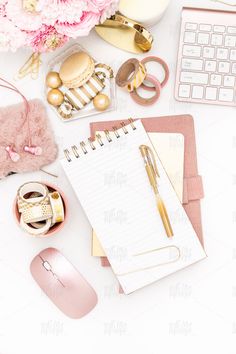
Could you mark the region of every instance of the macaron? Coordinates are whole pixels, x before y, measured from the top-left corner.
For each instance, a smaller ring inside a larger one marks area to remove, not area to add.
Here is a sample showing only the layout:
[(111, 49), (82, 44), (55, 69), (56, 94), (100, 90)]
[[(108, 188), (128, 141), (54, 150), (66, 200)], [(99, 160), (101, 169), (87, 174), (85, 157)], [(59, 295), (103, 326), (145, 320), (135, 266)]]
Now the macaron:
[(64, 85), (69, 88), (77, 88), (81, 86), (87, 82), (90, 78), (94, 72), (95, 68), (94, 60), (85, 52), (81, 51), (82, 52), (77, 52), (68, 57), (61, 65), (59, 75)]

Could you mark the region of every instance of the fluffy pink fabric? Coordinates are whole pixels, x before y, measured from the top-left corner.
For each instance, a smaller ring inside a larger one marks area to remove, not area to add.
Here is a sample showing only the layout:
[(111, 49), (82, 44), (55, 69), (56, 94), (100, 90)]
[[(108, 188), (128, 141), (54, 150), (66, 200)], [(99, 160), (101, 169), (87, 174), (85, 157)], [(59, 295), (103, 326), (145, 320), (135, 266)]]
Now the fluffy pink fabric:
[[(6, 107), (0, 108), (0, 178), (8, 175), (13, 172), (18, 173), (34, 171), (38, 170), (44, 166), (49, 164), (55, 160), (57, 156), (58, 149), (54, 139), (54, 137), (47, 115), (46, 110), (43, 104), (40, 100), (37, 99), (29, 101), (30, 107), (30, 126), (33, 145), (39, 146), (44, 150), (41, 156), (35, 156), (23, 151), (24, 146), (28, 144), (28, 137), (25, 118), (25, 108), (24, 103), (13, 105)], [(20, 160), (17, 162), (13, 162), (5, 150), (5, 148), (13, 143), (17, 152), (20, 156)]]

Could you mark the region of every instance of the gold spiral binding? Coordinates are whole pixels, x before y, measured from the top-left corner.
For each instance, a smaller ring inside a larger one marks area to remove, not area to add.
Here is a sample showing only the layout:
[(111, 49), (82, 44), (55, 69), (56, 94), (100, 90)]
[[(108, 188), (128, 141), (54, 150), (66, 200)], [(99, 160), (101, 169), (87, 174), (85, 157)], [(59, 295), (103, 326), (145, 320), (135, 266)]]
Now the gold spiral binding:
[(80, 158), (79, 157), (78, 149), (76, 145), (74, 145), (71, 147), (74, 154), (76, 158)]
[(68, 149), (65, 149), (64, 152), (66, 158), (68, 162), (71, 162), (72, 161), (70, 157), (70, 154)]
[(136, 126), (134, 125), (134, 121), (131, 117), (130, 119), (128, 119), (130, 125), (133, 130), (136, 130)]
[[(76, 158), (79, 158), (79, 151), (78, 146), (74, 145), (70, 147), (73, 153)], [(80, 147), (84, 154), (85, 154), (89, 153), (86, 147), (87, 144), (83, 141), (81, 142), (80, 143)], [(68, 149), (64, 149), (64, 154), (68, 162), (72, 162), (72, 159), (70, 155), (70, 151)], [(101, 135), (98, 132), (96, 135), (96, 139), (101, 147), (104, 145)], [(109, 130), (105, 130), (104, 132), (107, 139), (109, 143), (113, 141), (111, 137), (111, 133)], [(120, 138), (120, 134), (119, 134), (117, 126), (113, 126), (112, 128), (113, 132), (117, 139)], [(90, 138), (88, 138), (88, 142), (92, 150), (96, 150), (96, 147), (93, 140)], [(133, 130), (136, 130), (135, 121), (131, 118), (128, 120), (129, 124)], [(126, 127), (125, 121), (120, 123), (122, 129), (125, 134), (128, 134), (129, 132)]]
[(89, 153), (88, 152), (86, 148), (86, 144), (82, 141), (81, 143), (80, 141), (80, 146), (81, 148), (84, 153), (85, 154)]
[(94, 144), (92, 139), (90, 138), (88, 138), (88, 141), (92, 150), (96, 150), (96, 148)]
[(112, 142), (112, 137), (111, 139), (110, 132), (107, 130), (104, 131), (104, 132), (109, 143)]
[(116, 138), (120, 138), (120, 136), (118, 132), (118, 128), (115, 126), (112, 128), (114, 133), (116, 137)]
[(96, 134), (96, 138), (98, 142), (100, 145), (101, 146), (103, 146), (104, 145), (100, 134)]
[(124, 133), (127, 134), (128, 134), (128, 129), (127, 131), (126, 126), (124, 122), (121, 122), (120, 124), (122, 128)]

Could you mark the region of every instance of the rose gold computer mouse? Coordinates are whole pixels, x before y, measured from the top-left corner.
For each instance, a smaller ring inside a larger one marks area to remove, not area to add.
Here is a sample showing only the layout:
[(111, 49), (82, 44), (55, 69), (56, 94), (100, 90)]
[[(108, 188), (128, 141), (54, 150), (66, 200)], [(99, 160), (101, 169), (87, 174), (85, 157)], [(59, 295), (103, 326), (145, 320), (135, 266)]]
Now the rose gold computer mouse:
[(32, 261), (30, 266), (31, 274), (40, 287), (57, 307), (68, 316), (72, 318), (80, 318), (84, 316), (94, 308), (97, 303), (97, 296), (95, 291), (85, 279), (63, 255), (55, 248), (47, 248), (38, 254)]

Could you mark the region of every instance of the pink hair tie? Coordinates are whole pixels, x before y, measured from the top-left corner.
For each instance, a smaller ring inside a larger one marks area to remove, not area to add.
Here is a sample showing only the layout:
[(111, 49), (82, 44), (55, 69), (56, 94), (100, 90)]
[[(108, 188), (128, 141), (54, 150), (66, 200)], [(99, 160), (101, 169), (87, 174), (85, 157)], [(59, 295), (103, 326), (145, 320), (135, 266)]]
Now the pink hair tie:
[(155, 91), (155, 95), (149, 98), (145, 98), (139, 95), (138, 90), (134, 89), (131, 93), (130, 91), (130, 95), (135, 102), (141, 105), (146, 106), (154, 104), (159, 98), (160, 97), (161, 89), (162, 89), (161, 84), (158, 79), (157, 80), (155, 76), (148, 74), (147, 74), (145, 78), (145, 81), (149, 82), (155, 86), (152, 87), (152, 91)]
[[(145, 69), (146, 68), (145, 64), (152, 61), (159, 63), (163, 68), (165, 73), (165, 77), (163, 81), (161, 82), (160, 83), (162, 89), (166, 84), (169, 78), (169, 70), (168, 66), (165, 61), (158, 57), (154, 56), (149, 56), (145, 58), (140, 62), (144, 65)], [(141, 87), (146, 90), (151, 91), (156, 91), (156, 88), (153, 86), (149, 86), (145, 85), (145, 81), (147, 81), (146, 78), (145, 80), (142, 84)]]

